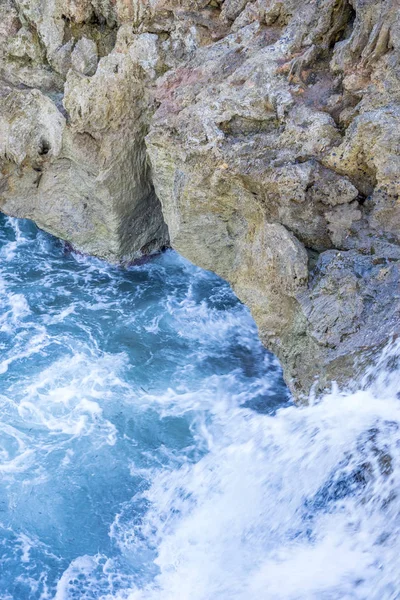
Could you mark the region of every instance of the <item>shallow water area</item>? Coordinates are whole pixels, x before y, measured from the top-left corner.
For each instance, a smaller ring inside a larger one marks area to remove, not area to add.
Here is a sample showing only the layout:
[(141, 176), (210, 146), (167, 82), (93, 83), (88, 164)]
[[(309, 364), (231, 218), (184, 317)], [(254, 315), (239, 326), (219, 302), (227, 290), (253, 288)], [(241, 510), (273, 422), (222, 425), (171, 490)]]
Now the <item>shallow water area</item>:
[(383, 353), (379, 363), (370, 370), (357, 393), (333, 390), (317, 403), (298, 408), (290, 403), (277, 361), (261, 346), (253, 320), (226, 283), (214, 275), (195, 267), (170, 250), (142, 266), (123, 269), (65, 251), (64, 245), (27, 222), (0, 217), (0, 600), (395, 600), (400, 598), (400, 368), (400, 342), (394, 342)]

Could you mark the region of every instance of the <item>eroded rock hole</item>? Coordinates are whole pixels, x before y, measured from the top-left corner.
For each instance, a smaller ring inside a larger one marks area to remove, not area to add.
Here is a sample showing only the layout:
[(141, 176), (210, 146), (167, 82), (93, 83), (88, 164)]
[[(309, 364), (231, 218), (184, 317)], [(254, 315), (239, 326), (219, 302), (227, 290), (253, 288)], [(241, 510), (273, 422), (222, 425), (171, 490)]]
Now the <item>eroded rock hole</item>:
[(40, 142), (38, 154), (41, 156), (47, 155), (49, 152), (51, 148), (50, 143), (46, 140), (42, 138)]

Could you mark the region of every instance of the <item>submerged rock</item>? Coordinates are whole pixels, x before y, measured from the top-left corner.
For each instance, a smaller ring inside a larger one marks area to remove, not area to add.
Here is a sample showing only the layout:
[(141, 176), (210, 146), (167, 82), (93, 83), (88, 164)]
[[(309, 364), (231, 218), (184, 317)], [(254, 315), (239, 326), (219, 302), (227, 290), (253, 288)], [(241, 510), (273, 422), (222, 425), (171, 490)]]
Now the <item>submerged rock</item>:
[(170, 243), (190, 260), (225, 277), (254, 314), (262, 340), (280, 356), (289, 385), (297, 398), (322, 389), (331, 380), (348, 381), (395, 332), (399, 322), (400, 140), (400, 20), (396, 0), (325, 0), (317, 5), (311, 0), (236, 0), (156, 1), (39, 3), (3, 3), (0, 47), (2, 86), (0, 105), (1, 151), (1, 209), (7, 213), (30, 218), (83, 251), (115, 261), (130, 260)]

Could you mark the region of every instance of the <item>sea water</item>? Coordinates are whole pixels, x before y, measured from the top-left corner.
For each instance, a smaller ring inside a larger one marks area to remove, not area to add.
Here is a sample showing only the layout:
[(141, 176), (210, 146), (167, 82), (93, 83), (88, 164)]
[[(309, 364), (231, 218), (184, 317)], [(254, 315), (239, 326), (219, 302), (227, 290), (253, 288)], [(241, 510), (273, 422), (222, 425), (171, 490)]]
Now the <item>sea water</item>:
[(290, 402), (277, 361), (261, 346), (253, 319), (225, 282), (169, 251), (139, 266), (120, 268), (67, 251), (65, 246), (30, 223), (0, 217), (0, 600), (386, 600), (400, 598), (400, 405), (399, 346), (393, 341), (356, 393), (334, 389), (319, 402), (298, 408)]

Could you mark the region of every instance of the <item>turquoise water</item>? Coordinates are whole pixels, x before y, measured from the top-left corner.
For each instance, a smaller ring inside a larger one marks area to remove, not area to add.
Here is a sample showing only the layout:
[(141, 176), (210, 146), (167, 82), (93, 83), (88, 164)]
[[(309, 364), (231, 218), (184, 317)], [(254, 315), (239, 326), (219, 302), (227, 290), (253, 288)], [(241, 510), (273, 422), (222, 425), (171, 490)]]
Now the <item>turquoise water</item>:
[(398, 600), (400, 596), (400, 369), (400, 342), (390, 345), (356, 392), (342, 392), (335, 388), (319, 402), (299, 408), (290, 404), (277, 361), (261, 346), (253, 320), (225, 282), (169, 251), (140, 266), (122, 269), (67, 251), (62, 243), (36, 229), (30, 222), (0, 218), (0, 600)]
[(140, 531), (141, 521), (150, 506), (145, 494), (157, 473), (179, 469), (196, 462), (207, 452), (210, 441), (201, 433), (213, 416), (214, 405), (222, 401), (232, 406), (248, 406), (260, 411), (270, 411), (285, 400), (285, 390), (276, 364), (259, 343), (252, 319), (224, 281), (195, 267), (171, 250), (141, 266), (124, 269), (66, 252), (62, 243), (37, 230), (32, 223), (2, 218), (0, 234), (0, 372), (1, 376), (0, 471), (1, 478), (0, 501), (0, 597), (14, 599), (53, 598), (62, 575), (79, 556), (95, 563), (90, 585), (80, 576), (56, 597), (93, 598), (133, 585), (142, 586), (156, 574), (154, 544)]

